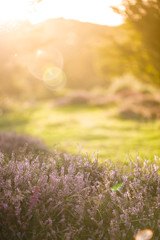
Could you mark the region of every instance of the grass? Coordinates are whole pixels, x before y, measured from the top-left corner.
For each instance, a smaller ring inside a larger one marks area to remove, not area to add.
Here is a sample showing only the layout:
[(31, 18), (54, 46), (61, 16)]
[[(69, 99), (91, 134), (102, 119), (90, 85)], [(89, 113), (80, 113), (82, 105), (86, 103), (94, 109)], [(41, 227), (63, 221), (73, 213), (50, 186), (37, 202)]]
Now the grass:
[(124, 161), (127, 155), (135, 155), (139, 154), (143, 157), (153, 157), (153, 154), (160, 155), (160, 151), (159, 147), (160, 143), (160, 121), (158, 120), (144, 122), (140, 122), (136, 120), (125, 120), (121, 119), (116, 116), (116, 108), (98, 107), (86, 105), (71, 105), (58, 107), (54, 107), (51, 102), (45, 103), (43, 102), (25, 109), (21, 108), (13, 112), (7, 113), (1, 116), (0, 121), (0, 130), (9, 131), (21, 132), (42, 138), (51, 149), (55, 145), (59, 148), (71, 153), (77, 153), (81, 149), (82, 153), (88, 152), (89, 154), (98, 153), (100, 159), (110, 158), (114, 161)]

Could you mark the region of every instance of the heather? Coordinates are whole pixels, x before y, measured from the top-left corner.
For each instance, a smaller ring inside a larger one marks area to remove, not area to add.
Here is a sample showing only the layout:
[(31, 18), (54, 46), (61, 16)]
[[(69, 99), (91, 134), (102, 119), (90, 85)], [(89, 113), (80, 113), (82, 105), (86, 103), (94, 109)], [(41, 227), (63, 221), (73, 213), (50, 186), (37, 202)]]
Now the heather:
[(0, 239), (11, 239), (15, 240), (19, 239), (23, 240), (28, 239), (32, 240), (41, 239), (45, 240), (53, 239), (57, 240), (61, 239), (94, 240), (101, 239), (105, 240), (134, 239), (135, 234), (142, 229), (151, 229), (154, 233), (153, 239), (158, 240), (160, 233), (160, 187), (159, 162), (160, 160), (156, 155), (154, 161), (144, 160), (137, 158), (132, 160), (130, 159), (127, 164), (120, 167), (118, 163), (114, 164), (110, 161), (105, 160), (105, 163), (100, 163), (97, 157), (82, 156), (81, 154), (75, 155), (70, 155), (54, 150), (52, 157), (42, 160), (38, 156), (31, 158), (22, 154), (22, 158), (17, 160), (14, 154), (9, 155), (4, 152), (0, 156)]
[(24, 134), (19, 134), (12, 132), (8, 132), (0, 131), (0, 152), (9, 158), (11, 158), (13, 154), (17, 161), (18, 160), (24, 160), (22, 159), (26, 157), (31, 159), (37, 156), (37, 155), (42, 159), (43, 157), (43, 160), (47, 158), (48, 158), (51, 153), (49, 149), (43, 141), (36, 137), (34, 137), (34, 138), (28, 135)]

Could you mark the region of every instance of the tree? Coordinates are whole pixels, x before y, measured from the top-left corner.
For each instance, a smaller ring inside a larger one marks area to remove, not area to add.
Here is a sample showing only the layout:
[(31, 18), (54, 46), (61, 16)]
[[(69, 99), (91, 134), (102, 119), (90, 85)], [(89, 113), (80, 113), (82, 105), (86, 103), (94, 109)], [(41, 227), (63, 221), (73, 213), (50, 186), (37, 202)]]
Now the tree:
[[(137, 73), (141, 74), (143, 70), (143, 75), (147, 80), (151, 78), (154, 83), (160, 83), (160, 0), (123, 0), (124, 9), (122, 10), (114, 8), (115, 11), (123, 15), (126, 22), (130, 24), (135, 29), (137, 36), (135, 35), (139, 41), (137, 41), (134, 49), (131, 53), (135, 58), (134, 60), (138, 60), (139, 69), (137, 69)], [(134, 44), (136, 43), (132, 37), (133, 43)]]

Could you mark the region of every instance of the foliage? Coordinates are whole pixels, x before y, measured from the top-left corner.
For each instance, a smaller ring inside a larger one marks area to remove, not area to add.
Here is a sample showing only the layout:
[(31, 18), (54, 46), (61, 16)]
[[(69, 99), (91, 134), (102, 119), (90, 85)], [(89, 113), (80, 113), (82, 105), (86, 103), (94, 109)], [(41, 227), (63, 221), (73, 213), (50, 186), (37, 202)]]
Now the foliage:
[[(104, 78), (105, 78), (105, 83), (103, 84), (106, 88), (110, 82), (114, 81), (113, 79), (117, 77), (123, 76), (124, 74), (128, 73), (127, 63), (126, 58), (124, 55), (124, 49), (122, 52), (122, 48), (124, 45), (124, 41), (126, 45), (126, 40), (123, 40), (119, 42), (114, 38), (111, 38), (111, 43), (107, 43), (102, 45), (98, 48), (98, 55), (97, 60), (96, 67)], [(119, 34), (123, 34), (127, 35), (127, 32), (123, 32), (123, 28), (121, 27), (118, 28), (121, 29), (121, 33), (119, 33)], [(118, 36), (118, 32), (117, 31), (117, 36)]]
[[(105, 240), (112, 239), (116, 240), (123, 239), (132, 239), (139, 230), (147, 228), (151, 229), (154, 233), (154, 239), (158, 240), (160, 232), (159, 204), (160, 188), (159, 163), (160, 159), (155, 156), (155, 161), (150, 164), (147, 159), (142, 163), (138, 160), (129, 163), (130, 170), (123, 168), (116, 167), (112, 163), (107, 161), (104, 165), (99, 164), (97, 158), (91, 159), (87, 156), (70, 156), (66, 154), (59, 153), (55, 151), (54, 157), (49, 160), (39, 161), (38, 155), (30, 161), (27, 156), (20, 161), (12, 156), (10, 157), (3, 154), (0, 155), (0, 234), (0, 238), (4, 240), (9, 239), (15, 240), (19, 239), (23, 240), (27, 239), (36, 240), (41, 239), (45, 240), (54, 239), (73, 239), (77, 240), (86, 239), (90, 239), (94, 240), (101, 239)], [(122, 187), (114, 191), (111, 190), (120, 182)]]
[(18, 160), (19, 158), (20, 160), (26, 157), (31, 158), (36, 157), (37, 155), (41, 158), (45, 159), (50, 156), (50, 152), (49, 150), (43, 141), (37, 138), (34, 138), (24, 134), (18, 134), (10, 132), (6, 132), (0, 131), (0, 152), (4, 154), (9, 158), (14, 157)]
[(136, 33), (132, 33), (130, 41), (127, 45), (123, 45), (123, 50), (126, 55), (131, 62), (131, 68), (141, 79), (141, 75), (145, 80), (149, 80), (153, 83), (160, 84), (160, 70), (159, 66), (160, 58), (160, 33), (159, 29), (160, 23), (160, 0), (147, 0), (149, 1), (141, 0), (137, 0), (133, 1), (129, 0), (124, 0), (123, 3), (125, 10), (114, 9), (124, 16), (126, 22), (130, 23), (132, 27), (136, 30)]

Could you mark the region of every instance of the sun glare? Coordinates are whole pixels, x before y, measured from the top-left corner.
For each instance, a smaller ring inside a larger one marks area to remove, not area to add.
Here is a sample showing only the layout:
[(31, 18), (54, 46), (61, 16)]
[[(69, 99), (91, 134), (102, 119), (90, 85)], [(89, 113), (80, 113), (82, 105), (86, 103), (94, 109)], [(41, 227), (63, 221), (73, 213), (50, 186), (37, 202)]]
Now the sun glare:
[(5, 23), (9, 21), (16, 20), (18, 20), (27, 19), (28, 15), (28, 13), (29, 1), (27, 0), (0, 0), (0, 23)]
[(33, 24), (43, 21), (50, 18), (55, 18), (62, 17), (68, 19), (74, 19), (85, 22), (89, 22), (106, 25), (118, 25), (122, 23), (122, 18), (118, 14), (114, 13), (110, 7), (110, 5), (116, 6), (121, 4), (121, 0), (94, 0), (96, 1), (88, 0), (59, 0), (55, 1), (51, 0), (44, 0), (40, 1), (36, 0), (0, 0), (0, 24), (15, 20), (29, 20)]

